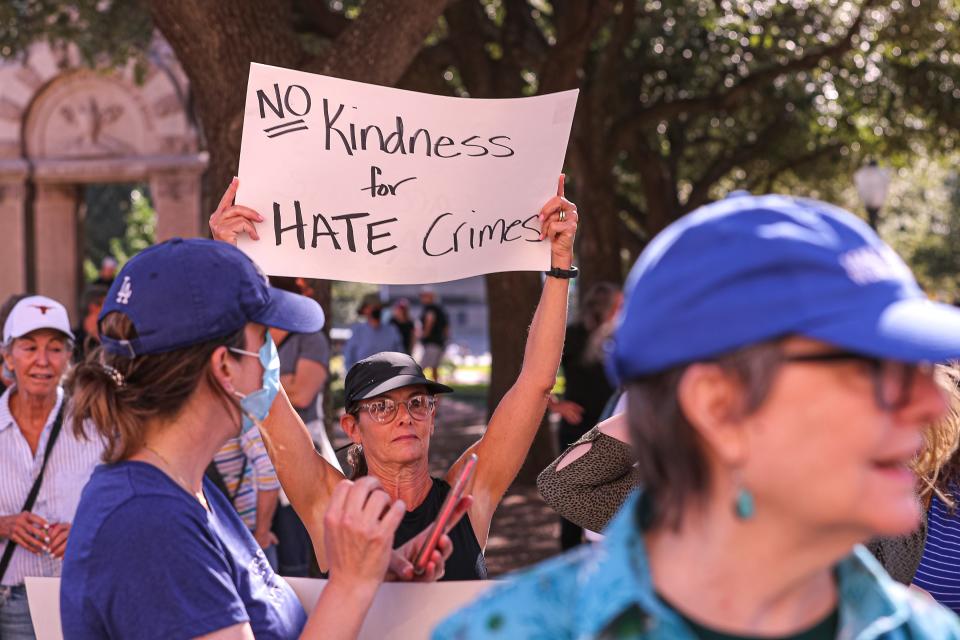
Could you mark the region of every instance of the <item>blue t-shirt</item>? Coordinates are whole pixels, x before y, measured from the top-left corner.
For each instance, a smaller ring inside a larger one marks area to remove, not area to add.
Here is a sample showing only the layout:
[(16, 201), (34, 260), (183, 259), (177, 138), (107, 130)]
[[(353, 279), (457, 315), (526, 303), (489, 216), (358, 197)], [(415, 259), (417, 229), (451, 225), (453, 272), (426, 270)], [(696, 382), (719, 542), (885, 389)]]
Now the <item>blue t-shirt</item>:
[(142, 462), (129, 461), (97, 467), (83, 491), (70, 535), (62, 573), (60, 601), (63, 633), (65, 639), (110, 638), (154, 638), (168, 640), (202, 635), (248, 621), (256, 638), (297, 638), (307, 619), (304, 611), (292, 589), (270, 569), (264, 554), (228, 500), (210, 481), (204, 478), (204, 493), (211, 507), (209, 512), (158, 468)]

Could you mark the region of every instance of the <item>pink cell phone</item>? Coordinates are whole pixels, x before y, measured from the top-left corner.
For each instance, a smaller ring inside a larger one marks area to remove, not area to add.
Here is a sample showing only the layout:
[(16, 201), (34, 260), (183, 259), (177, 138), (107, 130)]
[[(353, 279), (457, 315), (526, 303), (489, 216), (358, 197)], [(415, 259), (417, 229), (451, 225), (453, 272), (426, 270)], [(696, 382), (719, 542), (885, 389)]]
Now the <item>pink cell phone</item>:
[(417, 576), (425, 572), (429, 560), (456, 509), (474, 472), (478, 459), (477, 454), (471, 454), (466, 461), (456, 482), (447, 495), (425, 541), (416, 556), (414, 564), (414, 571)]

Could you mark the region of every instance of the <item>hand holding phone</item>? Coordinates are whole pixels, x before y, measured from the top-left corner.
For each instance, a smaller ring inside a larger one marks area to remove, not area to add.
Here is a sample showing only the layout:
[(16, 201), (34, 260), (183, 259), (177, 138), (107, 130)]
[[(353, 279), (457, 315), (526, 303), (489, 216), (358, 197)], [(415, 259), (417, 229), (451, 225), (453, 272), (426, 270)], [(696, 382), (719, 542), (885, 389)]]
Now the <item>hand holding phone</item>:
[(473, 475), (478, 459), (477, 454), (471, 454), (464, 463), (462, 470), (454, 485), (447, 495), (435, 520), (430, 526), (429, 532), (415, 558), (414, 565), (414, 573), (419, 576), (425, 571), (430, 558), (440, 539), (446, 532), (457, 506), (460, 502)]

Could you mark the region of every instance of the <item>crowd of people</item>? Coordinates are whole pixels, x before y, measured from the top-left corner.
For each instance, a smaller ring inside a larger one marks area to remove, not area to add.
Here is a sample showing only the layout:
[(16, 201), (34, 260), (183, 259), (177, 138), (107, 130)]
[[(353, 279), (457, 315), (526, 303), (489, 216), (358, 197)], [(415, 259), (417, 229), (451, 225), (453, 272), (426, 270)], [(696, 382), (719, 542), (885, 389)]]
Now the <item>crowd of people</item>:
[[(235, 178), (210, 220), (212, 239), (174, 239), (146, 249), (126, 263), (108, 290), (97, 285), (85, 296), (79, 328), (72, 328), (62, 303), (39, 296), (15, 296), (1, 309), (4, 391), (0, 403), (0, 638), (33, 638), (24, 578), (61, 575), (60, 612), (65, 637), (356, 638), (382, 581), (485, 580), (484, 553), (493, 516), (524, 461), (546, 412), (557, 414), (560, 455), (537, 480), (542, 495), (562, 517), (562, 556), (508, 578), (434, 629), (434, 638), (909, 639), (960, 638), (960, 532), (960, 395), (954, 361), (960, 359), (960, 310), (928, 301), (903, 262), (864, 223), (846, 211), (814, 200), (738, 193), (686, 215), (650, 241), (623, 286), (601, 282), (584, 292), (572, 323), (566, 319), (579, 213), (559, 187), (538, 215), (552, 260), (528, 334), (522, 368), (478, 439), (440, 476), (429, 473), (437, 408), (452, 389), (436, 379), (450, 325), (431, 288), (422, 291), (419, 330), (406, 300), (395, 301), (387, 322), (380, 296), (365, 297), (345, 355), (347, 369), (340, 427), (350, 442), (346, 473), (334, 455), (322, 421), (330, 358), (323, 313), (303, 279), (265, 277), (235, 243), (261, 216), (235, 202)], [(413, 564), (462, 469), (476, 455), (476, 471), (422, 572)], [(312, 611), (306, 611), (282, 576), (308, 576), (311, 557), (328, 582)], [(567, 381), (562, 397), (551, 396), (559, 370)], [(420, 362), (409, 355), (418, 336), (424, 348)]]

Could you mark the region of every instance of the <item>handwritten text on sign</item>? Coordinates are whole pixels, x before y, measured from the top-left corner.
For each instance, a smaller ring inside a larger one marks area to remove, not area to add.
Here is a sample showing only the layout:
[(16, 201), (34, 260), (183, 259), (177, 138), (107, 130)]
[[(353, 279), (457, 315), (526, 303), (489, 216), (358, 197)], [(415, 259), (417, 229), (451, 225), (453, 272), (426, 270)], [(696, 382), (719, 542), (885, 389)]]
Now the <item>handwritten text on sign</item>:
[(258, 228), (260, 241), (241, 240), (240, 245), (267, 273), (389, 284), (436, 282), (501, 271), (549, 269), (549, 245), (539, 240), (540, 224), (537, 216), (541, 206), (555, 193), (576, 105), (577, 91), (510, 100), (482, 100), (442, 97), (353, 82), (252, 63), (248, 83), (239, 171), (240, 187), (236, 202), (259, 211), (266, 219)]

